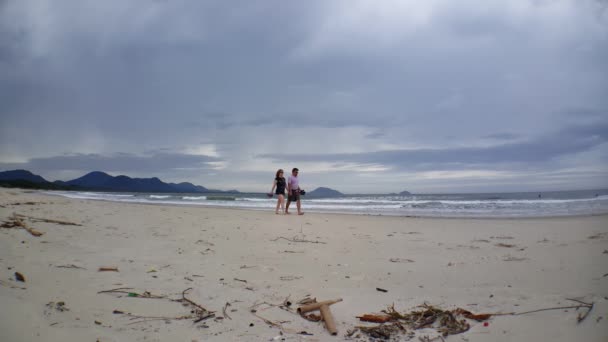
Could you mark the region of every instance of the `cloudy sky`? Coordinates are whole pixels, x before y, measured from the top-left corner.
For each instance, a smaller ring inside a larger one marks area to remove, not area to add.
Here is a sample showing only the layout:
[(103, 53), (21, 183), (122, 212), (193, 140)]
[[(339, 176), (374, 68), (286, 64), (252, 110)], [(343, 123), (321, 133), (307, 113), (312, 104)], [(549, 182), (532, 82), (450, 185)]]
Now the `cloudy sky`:
[(0, 170), (26, 168), (50, 180), (69, 180), (94, 169), (137, 177), (157, 176), (166, 181), (190, 181), (207, 187), (269, 192), (276, 168), (300, 167), (303, 188), (326, 186), (348, 193), (411, 192), (477, 192), (597, 188), (608, 187), (608, 2), (596, 0), (495, 0), (305, 1), (67, 0), (0, 0)]

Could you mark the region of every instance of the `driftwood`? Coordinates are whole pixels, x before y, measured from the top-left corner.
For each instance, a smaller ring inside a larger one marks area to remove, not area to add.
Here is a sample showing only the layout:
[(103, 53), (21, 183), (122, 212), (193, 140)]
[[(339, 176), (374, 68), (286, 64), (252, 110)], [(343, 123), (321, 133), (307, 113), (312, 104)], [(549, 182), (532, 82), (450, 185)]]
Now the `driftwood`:
[(81, 226), (83, 225), (77, 223), (66, 221), (50, 219), (34, 217), (20, 214), (15, 214), (15, 216), (22, 218), (28, 218), (32, 220), (43, 222), (60, 224), (61, 225), (68, 225)]
[(337, 335), (337, 330), (334, 318), (329, 308), (330, 304), (331, 305), (342, 301), (341, 297), (340, 299), (323, 301), (304, 305), (298, 308), (296, 311), (302, 315), (308, 312), (312, 311), (319, 310), (321, 314), (321, 317), (325, 323), (326, 328), (330, 333), (332, 335)]
[(101, 272), (111, 271), (115, 272), (119, 272), (118, 268), (114, 266), (101, 266), (103, 267), (99, 267), (98, 271)]
[(57, 265), (54, 267), (59, 268), (66, 268), (83, 269), (87, 269), (79, 266), (77, 266), (73, 264), (68, 264), (70, 265)]
[(30, 227), (26, 224), (22, 218), (18, 217), (18, 215), (14, 213), (12, 217), (10, 217), (8, 221), (3, 222), (0, 226), (0, 227), (5, 228), (14, 228), (16, 227), (24, 229), (29, 232), (32, 236), (38, 237), (44, 234), (44, 233), (36, 230)]
[(292, 239), (281, 236), (280, 236), (276, 238), (269, 241), (276, 241), (280, 239), (283, 239), (291, 242), (298, 243), (311, 243), (326, 244), (326, 242), (318, 241), (319, 240), (312, 241), (314, 240), (308, 240), (295, 236)]

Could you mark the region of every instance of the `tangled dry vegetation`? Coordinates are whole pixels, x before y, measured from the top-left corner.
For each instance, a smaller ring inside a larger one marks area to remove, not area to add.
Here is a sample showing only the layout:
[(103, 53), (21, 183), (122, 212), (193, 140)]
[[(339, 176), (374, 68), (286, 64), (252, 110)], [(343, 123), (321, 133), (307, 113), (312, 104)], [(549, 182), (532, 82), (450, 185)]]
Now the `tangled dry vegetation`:
[(445, 310), (428, 304), (424, 304), (418, 307), (422, 310), (414, 310), (407, 313), (400, 313), (392, 306), (382, 311), (382, 314), (366, 314), (358, 317), (361, 321), (377, 323), (383, 323), (376, 327), (357, 326), (351, 335), (358, 330), (370, 337), (384, 339), (388, 339), (397, 334), (405, 334), (414, 330), (429, 328), (433, 328), (443, 336), (459, 334), (468, 331), (470, 326), (466, 319), (472, 319), (478, 321), (488, 320), (493, 314), (474, 314), (462, 308), (458, 308), (451, 310)]

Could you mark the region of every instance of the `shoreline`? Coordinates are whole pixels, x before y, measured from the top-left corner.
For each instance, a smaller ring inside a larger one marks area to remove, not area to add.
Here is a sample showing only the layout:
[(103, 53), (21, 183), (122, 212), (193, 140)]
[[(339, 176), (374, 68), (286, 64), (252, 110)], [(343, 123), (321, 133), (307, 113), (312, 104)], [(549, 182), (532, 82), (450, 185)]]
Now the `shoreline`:
[[(604, 276), (608, 259), (608, 215), (543, 218), (442, 218), (311, 213), (303, 215), (275, 215), (273, 211), (134, 203), (77, 199), (0, 188), (0, 221), (6, 221), (14, 212), (31, 217), (80, 223), (81, 227), (27, 219), (28, 225), (45, 234), (35, 238), (22, 229), (0, 228), (0, 305), (7, 310), (0, 311), (0, 340), (14, 341), (149, 340), (219, 341), (280, 340), (296, 341), (369, 340), (359, 331), (358, 338), (346, 336), (347, 331), (363, 324), (355, 316), (378, 312), (393, 304), (400, 313), (425, 303), (446, 309), (460, 307), (475, 313), (521, 312), (570, 304), (567, 297), (595, 304), (587, 319), (577, 325), (577, 311), (549, 311), (520, 316), (493, 316), (487, 326), (469, 319), (470, 329), (447, 340), (492, 341), (574, 340), (605, 341), (608, 336), (608, 276)], [(186, 288), (189, 299), (215, 312), (216, 316), (195, 324), (190, 320), (159, 320), (132, 324), (126, 314), (177, 317), (190, 312), (178, 303), (160, 299), (129, 298), (126, 294), (97, 293), (120, 287), (178, 299)], [(331, 337), (320, 322), (311, 322), (278, 307), (287, 297), (294, 303), (307, 295), (323, 300), (342, 298), (341, 302), (330, 307), (338, 326), (338, 337)], [(413, 330), (414, 338), (438, 336), (436, 329)], [(257, 307), (259, 316), (281, 325), (271, 326), (251, 312), (251, 308), (263, 302), (273, 304)], [(98, 267), (117, 267), (118, 272), (98, 272)], [(14, 280), (16, 270), (25, 276), (25, 283)], [(59, 301), (70, 310), (58, 310)], [(301, 330), (313, 335), (300, 335)]]
[[(342, 215), (365, 216), (392, 217), (425, 218), (432, 219), (436, 218), (455, 219), (492, 219), (507, 220), (555, 218), (580, 217), (593, 216), (608, 216), (608, 212), (590, 213), (579, 213), (558, 215), (556, 214), (549, 215), (495, 216), (457, 216), (443, 215), (443, 216), (403, 214), (397, 213), (367, 213), (351, 211), (325, 210), (312, 209), (306, 210), (305, 203), (305, 199), (302, 205), (305, 212), (309, 213), (327, 215)], [(54, 194), (37, 190), (28, 190), (43, 196), (56, 196), (69, 199), (78, 200), (86, 200), (119, 203), (164, 206), (186, 207), (197, 208), (205, 208), (243, 210), (257, 212), (273, 211), (274, 205), (267, 208), (263, 208), (215, 205), (203, 203), (193, 203), (183, 202), (183, 203), (155, 201), (139, 201), (119, 200), (96, 198), (77, 198), (65, 196), (61, 194)], [(143, 194), (152, 194), (150, 193), (140, 193)]]

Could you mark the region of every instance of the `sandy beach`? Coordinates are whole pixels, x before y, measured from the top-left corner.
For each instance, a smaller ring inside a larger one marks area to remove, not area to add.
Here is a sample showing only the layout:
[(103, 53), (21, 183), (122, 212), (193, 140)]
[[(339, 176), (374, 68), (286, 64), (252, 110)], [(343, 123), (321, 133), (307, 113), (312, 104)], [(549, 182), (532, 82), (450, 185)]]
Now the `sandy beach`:
[[(586, 312), (586, 308), (541, 311), (527, 314), (494, 316), (484, 322), (469, 320), (470, 330), (444, 338), (450, 341), (608, 341), (608, 216), (519, 219), (442, 219), (326, 214), (275, 215), (273, 210), (261, 211), (133, 204), (72, 199), (13, 189), (0, 189), (0, 221), (9, 222), (15, 213), (29, 227), (43, 234), (37, 237), (18, 227), (0, 229), (0, 341), (256, 341), (283, 340), (294, 341), (370, 340), (361, 330), (347, 336), (357, 325), (377, 326), (359, 321), (356, 316), (380, 312), (393, 304), (398, 312), (408, 312), (425, 303), (445, 309), (463, 308), (474, 313), (517, 313), (593, 302), (592, 311), (579, 323), (576, 319)], [(338, 327), (338, 336), (330, 336), (321, 322), (310, 322), (294, 313), (299, 300), (308, 296), (321, 300), (344, 299), (330, 307)], [(426, 328), (392, 336), (393, 340), (423, 340), (440, 336), (436, 329)], [(202, 314), (192, 302), (205, 309), (210, 316), (201, 320), (183, 317)], [(99, 272), (100, 267), (114, 268), (118, 271)], [(18, 282), (16, 271), (25, 278)]]

